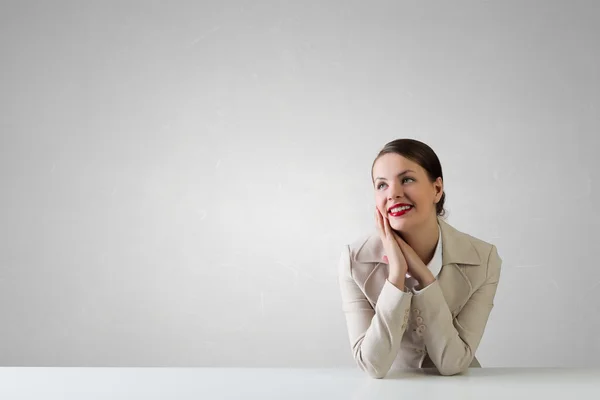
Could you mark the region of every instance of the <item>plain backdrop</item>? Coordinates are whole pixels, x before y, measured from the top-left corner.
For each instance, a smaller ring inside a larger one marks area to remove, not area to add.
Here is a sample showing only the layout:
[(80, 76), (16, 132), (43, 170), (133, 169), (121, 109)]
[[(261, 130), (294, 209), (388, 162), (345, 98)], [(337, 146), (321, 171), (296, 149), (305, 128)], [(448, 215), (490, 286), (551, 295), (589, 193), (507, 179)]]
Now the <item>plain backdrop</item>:
[(504, 263), (495, 306), (477, 355), (483, 366), (600, 366), (599, 174), (600, 84), (600, 3), (596, 1), (66, 1), (2, 1), (0, 12), (0, 364), (10, 366), (353, 366), (335, 271), (342, 246), (375, 230), (371, 161), (386, 142), (403, 136), (422, 140), (436, 151), (443, 165), (449, 224), (496, 245)]

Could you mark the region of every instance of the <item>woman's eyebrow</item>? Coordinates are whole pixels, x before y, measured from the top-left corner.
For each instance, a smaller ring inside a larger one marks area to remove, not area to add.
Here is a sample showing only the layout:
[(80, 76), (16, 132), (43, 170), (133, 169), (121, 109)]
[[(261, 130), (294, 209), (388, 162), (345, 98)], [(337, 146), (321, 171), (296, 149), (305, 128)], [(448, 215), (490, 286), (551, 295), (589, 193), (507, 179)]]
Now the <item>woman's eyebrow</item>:
[[(409, 169), (407, 170), (406, 170), (402, 172), (397, 175), (399, 177), (409, 172), (413, 172), (414, 173), (415, 171)], [(378, 177), (374, 180), (385, 180), (383, 181), (387, 180), (383, 177)]]

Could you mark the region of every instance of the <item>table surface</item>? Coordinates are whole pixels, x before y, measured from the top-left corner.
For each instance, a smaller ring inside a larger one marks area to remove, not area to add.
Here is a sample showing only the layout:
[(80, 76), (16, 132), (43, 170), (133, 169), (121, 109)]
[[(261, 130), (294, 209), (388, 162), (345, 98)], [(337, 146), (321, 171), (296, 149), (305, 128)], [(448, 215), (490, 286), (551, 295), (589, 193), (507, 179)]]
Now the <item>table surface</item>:
[(508, 399), (519, 398), (562, 399), (568, 398), (585, 399), (600, 399), (600, 369), (534, 368), (474, 368), (460, 375), (450, 376), (440, 376), (432, 369), (393, 371), (384, 379), (373, 379), (357, 368), (299, 369), (285, 368), (168, 368), (28, 367), (0, 367), (0, 399), (42, 399), (46, 400), (91, 399), (167, 399), (171, 400), (184, 399), (202, 400), (223, 399), (300, 399), (304, 400), (337, 399), (395, 399), (408, 398), (431, 399)]

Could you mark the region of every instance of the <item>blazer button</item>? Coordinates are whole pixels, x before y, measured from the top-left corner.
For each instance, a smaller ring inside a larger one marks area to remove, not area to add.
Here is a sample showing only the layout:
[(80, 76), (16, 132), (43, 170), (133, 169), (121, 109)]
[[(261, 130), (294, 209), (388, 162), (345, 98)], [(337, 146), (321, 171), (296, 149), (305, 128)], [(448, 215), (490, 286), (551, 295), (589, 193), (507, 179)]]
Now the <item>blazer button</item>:
[(420, 310), (416, 308), (415, 308), (412, 310), (414, 314), (418, 316), (419, 314), (420, 316)]
[(416, 319), (417, 324), (421, 325), (422, 323), (423, 325), (423, 318), (419, 316)]
[(422, 336), (423, 336), (423, 332), (424, 332), (426, 328), (425, 325), (419, 325), (416, 330), (417, 334), (417, 335)]

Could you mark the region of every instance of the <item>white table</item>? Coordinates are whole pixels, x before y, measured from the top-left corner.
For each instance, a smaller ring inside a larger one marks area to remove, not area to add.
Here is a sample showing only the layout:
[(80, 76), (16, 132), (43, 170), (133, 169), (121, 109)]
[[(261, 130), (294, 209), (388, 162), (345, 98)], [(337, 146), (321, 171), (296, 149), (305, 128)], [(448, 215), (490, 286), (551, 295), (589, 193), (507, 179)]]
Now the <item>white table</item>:
[(559, 399), (600, 399), (600, 369), (536, 369), (492, 368), (472, 369), (462, 375), (450, 376), (439, 376), (432, 370), (410, 370), (390, 373), (384, 380), (373, 379), (357, 369), (210, 368), (67, 368), (0, 367), (0, 399), (42, 399), (46, 400), (93, 399), (129, 400), (134, 399), (202, 400), (223, 399), (329, 400), (380, 399)]

